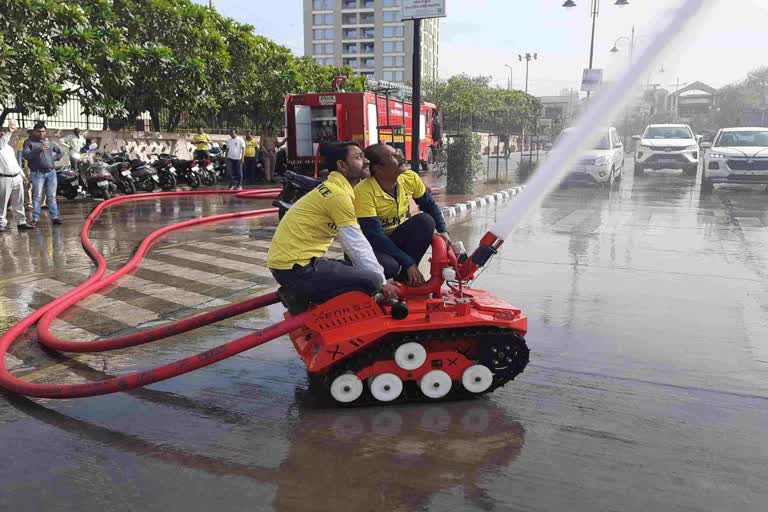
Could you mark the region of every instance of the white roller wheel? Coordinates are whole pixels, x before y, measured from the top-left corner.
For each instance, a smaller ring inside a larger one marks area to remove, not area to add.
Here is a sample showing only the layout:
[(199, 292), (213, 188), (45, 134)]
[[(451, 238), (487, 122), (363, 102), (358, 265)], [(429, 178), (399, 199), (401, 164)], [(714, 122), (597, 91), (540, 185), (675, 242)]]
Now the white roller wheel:
[(422, 366), (426, 360), (427, 356), (426, 350), (420, 343), (410, 342), (402, 345), (395, 351), (395, 363), (401, 368), (409, 371), (414, 370)]
[(384, 373), (373, 378), (370, 382), (370, 389), (371, 393), (376, 400), (384, 402), (388, 402), (394, 400), (401, 394), (403, 387), (403, 382), (397, 375), (390, 373)]
[(467, 390), (473, 393), (480, 393), (485, 391), (490, 387), (493, 382), (493, 374), (489, 368), (483, 365), (473, 365), (465, 370), (462, 375), (462, 384)]
[(349, 403), (359, 398), (363, 391), (363, 383), (355, 374), (343, 374), (336, 378), (331, 385), (330, 390), (332, 397), (337, 401), (343, 403)]
[(430, 398), (437, 399), (444, 397), (450, 391), (452, 383), (451, 377), (445, 372), (441, 370), (432, 370), (423, 376), (419, 383), (420, 388), (423, 394)]

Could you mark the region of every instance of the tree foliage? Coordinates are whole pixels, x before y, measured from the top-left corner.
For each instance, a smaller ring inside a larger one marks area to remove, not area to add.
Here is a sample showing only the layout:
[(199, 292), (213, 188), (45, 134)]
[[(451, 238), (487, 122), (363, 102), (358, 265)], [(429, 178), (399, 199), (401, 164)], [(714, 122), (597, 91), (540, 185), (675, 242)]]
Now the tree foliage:
[[(149, 112), (155, 129), (174, 130), (182, 118), (201, 119), (224, 115), (244, 116), (259, 124), (280, 123), (286, 93), (330, 90), (332, 78), (340, 74), (351, 76), (352, 69), (319, 65), (310, 58), (296, 58), (288, 49), (254, 33), (253, 27), (222, 16), (217, 12), (186, 0), (6, 0), (0, 18), (0, 123), (9, 113), (38, 111), (52, 116), (72, 94), (79, 98), (86, 113), (107, 118), (120, 117), (130, 121), (143, 112)], [(351, 77), (346, 90), (363, 90), (365, 78)]]

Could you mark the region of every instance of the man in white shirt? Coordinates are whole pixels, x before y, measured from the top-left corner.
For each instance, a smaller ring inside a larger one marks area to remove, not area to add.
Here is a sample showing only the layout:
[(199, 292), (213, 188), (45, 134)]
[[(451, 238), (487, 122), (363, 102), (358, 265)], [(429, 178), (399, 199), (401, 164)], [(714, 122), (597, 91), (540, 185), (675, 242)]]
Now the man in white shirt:
[(82, 148), (86, 145), (86, 139), (82, 136), (79, 128), (74, 128), (73, 133), (67, 136), (63, 139), (63, 143), (68, 149), (68, 155), (72, 168), (76, 170), (80, 160), (79, 156)]
[(229, 190), (242, 190), (242, 164), (245, 146), (245, 142), (243, 138), (237, 135), (236, 130), (232, 129), (230, 132), (230, 137), (227, 141), (227, 166), (228, 172)]
[(30, 230), (34, 228), (26, 222), (24, 206), (24, 190), (23, 185), (25, 177), (23, 172), (18, 163), (13, 147), (9, 144), (13, 129), (13, 126), (0, 129), (0, 233), (5, 232), (7, 224), (6, 213), (10, 203), (19, 231)]

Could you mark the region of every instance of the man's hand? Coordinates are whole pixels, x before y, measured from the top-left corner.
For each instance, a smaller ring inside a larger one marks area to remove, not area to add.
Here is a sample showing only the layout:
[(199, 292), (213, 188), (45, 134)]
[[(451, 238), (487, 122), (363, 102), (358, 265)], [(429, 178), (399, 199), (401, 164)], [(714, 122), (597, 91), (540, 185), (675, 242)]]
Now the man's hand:
[(419, 270), (417, 265), (414, 264), (406, 270), (407, 280), (407, 285), (414, 287), (423, 285), (425, 283), (425, 279)]
[(382, 288), (381, 292), (387, 300), (399, 300), (399, 290), (397, 286), (390, 280), (385, 283)]
[(438, 237), (439, 236), (445, 240), (446, 244), (450, 245), (451, 243), (451, 239), (448, 232), (444, 232), (442, 233), (438, 233)]

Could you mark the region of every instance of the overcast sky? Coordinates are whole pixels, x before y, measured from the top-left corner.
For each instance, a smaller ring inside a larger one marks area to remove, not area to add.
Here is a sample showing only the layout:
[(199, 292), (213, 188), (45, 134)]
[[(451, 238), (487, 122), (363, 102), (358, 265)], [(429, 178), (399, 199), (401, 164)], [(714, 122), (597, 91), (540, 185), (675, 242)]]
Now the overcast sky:
[[(530, 65), (529, 92), (538, 95), (554, 95), (564, 88), (578, 88), (582, 69), (588, 65), (590, 27), (589, 0), (576, 0), (577, 7), (568, 9), (561, 7), (563, 0), (447, 0), (448, 17), (441, 21), (441, 45), (440, 76), (445, 77), (460, 73), (491, 75), (497, 84), (507, 86), (509, 71), (503, 64), (513, 65), (515, 88), (524, 88), (525, 67), (517, 59), (517, 53), (538, 51), (540, 59)], [(749, 70), (768, 63), (768, 0), (709, 0), (714, 4), (704, 17), (696, 21), (696, 29), (686, 41), (678, 41), (678, 47), (658, 64), (665, 70), (645, 78), (673, 90), (678, 77), (682, 84), (698, 80), (718, 88), (744, 77)], [(627, 41), (619, 42), (622, 53), (615, 54), (608, 51), (619, 36), (630, 36), (632, 25), (636, 26), (638, 45), (644, 44), (668, 9), (680, 4), (677, 0), (629, 0), (630, 5), (623, 7), (613, 5), (615, 0), (601, 0), (601, 11), (597, 21), (594, 68), (606, 68), (606, 77), (610, 78), (618, 67), (627, 63)], [(288, 47), (298, 55), (303, 55), (302, 0), (215, 0), (216, 8), (225, 15), (254, 25), (258, 32)]]

